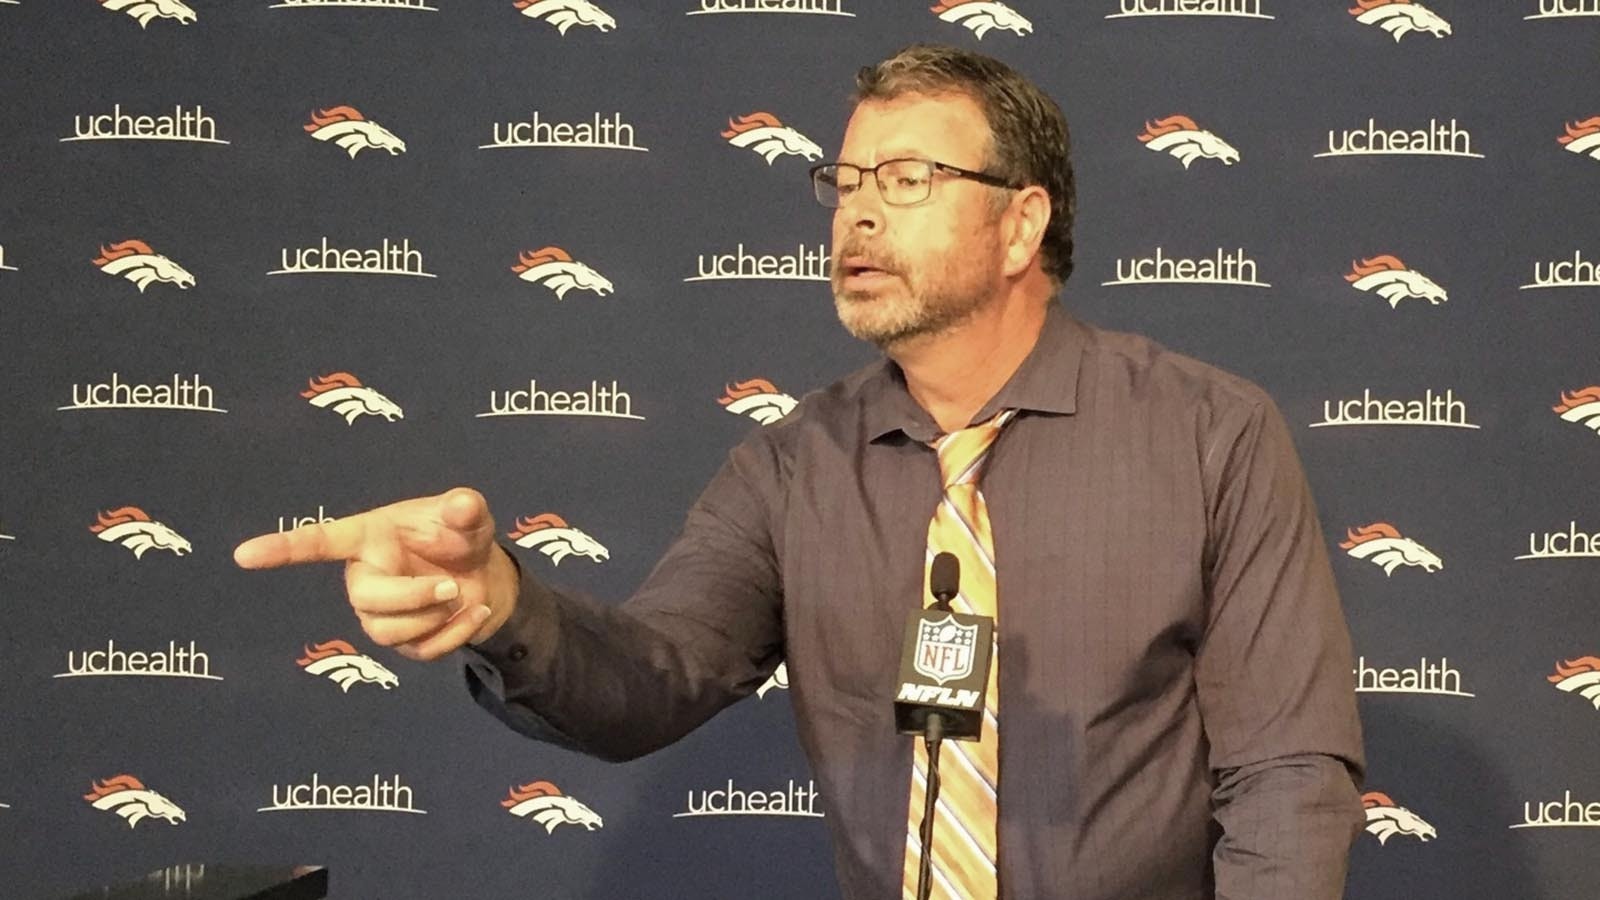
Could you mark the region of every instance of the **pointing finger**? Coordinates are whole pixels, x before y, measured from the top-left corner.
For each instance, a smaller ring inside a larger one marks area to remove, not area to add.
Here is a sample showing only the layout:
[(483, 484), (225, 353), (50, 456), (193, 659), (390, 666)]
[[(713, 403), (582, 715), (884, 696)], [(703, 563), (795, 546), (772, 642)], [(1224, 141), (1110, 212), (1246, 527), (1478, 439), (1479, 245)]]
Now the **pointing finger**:
[(324, 523), (313, 523), (278, 534), (261, 535), (246, 541), (235, 548), (234, 557), (237, 564), (246, 569), (272, 568), (303, 563), (352, 559), (359, 554), (365, 532), (366, 514), (358, 514)]

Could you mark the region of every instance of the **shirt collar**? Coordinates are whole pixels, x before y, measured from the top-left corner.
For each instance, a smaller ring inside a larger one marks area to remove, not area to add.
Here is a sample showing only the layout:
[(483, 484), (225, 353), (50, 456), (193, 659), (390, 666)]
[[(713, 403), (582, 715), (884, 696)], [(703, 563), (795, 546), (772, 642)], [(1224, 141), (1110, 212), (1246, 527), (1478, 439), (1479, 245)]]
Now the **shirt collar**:
[[(974, 417), (973, 423), (984, 421), (1006, 408), (1049, 414), (1074, 414), (1078, 376), (1088, 330), (1062, 308), (1059, 300), (1051, 300), (1038, 341), (1011, 377)], [(934, 439), (940, 431), (935, 421), (909, 394), (900, 367), (886, 356), (862, 385), (861, 395), (869, 443), (900, 432), (923, 443)]]

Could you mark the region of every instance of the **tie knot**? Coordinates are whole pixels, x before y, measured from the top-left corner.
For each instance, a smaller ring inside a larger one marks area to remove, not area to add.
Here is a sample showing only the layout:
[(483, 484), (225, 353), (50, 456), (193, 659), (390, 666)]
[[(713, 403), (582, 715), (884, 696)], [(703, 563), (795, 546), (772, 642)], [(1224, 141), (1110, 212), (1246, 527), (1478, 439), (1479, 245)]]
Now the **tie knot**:
[(947, 489), (954, 485), (976, 482), (989, 450), (1001, 430), (1014, 416), (1015, 409), (1005, 409), (985, 422), (942, 435), (932, 443), (938, 455), (943, 486)]

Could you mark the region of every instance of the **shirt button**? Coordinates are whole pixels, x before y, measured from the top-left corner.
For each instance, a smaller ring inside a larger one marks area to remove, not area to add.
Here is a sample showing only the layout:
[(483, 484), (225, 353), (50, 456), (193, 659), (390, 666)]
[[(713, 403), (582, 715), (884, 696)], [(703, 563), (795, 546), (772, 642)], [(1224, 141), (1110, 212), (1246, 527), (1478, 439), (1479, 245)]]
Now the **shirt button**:
[(525, 645), (521, 644), (515, 644), (509, 650), (507, 655), (513, 661), (522, 661), (527, 655), (527, 649)]

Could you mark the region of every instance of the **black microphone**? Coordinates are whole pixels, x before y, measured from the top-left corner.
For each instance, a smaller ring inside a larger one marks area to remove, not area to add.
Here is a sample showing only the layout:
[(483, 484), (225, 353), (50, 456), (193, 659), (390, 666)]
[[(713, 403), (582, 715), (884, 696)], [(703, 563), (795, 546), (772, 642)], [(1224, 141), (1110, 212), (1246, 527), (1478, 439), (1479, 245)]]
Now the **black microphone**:
[(937, 602), (935, 606), (918, 609), (910, 618), (905, 633), (895, 704), (896, 729), (901, 733), (926, 734), (931, 713), (942, 721), (942, 737), (973, 741), (980, 738), (994, 632), (993, 618), (952, 612), (947, 602), (959, 592), (959, 560), (946, 551), (935, 556), (929, 575), (929, 590)]
[(944, 551), (936, 554), (931, 567), (929, 582), (930, 592), (937, 602), (938, 609), (949, 610), (949, 601), (959, 593), (959, 578), (960, 572), (959, 559), (952, 553)]

